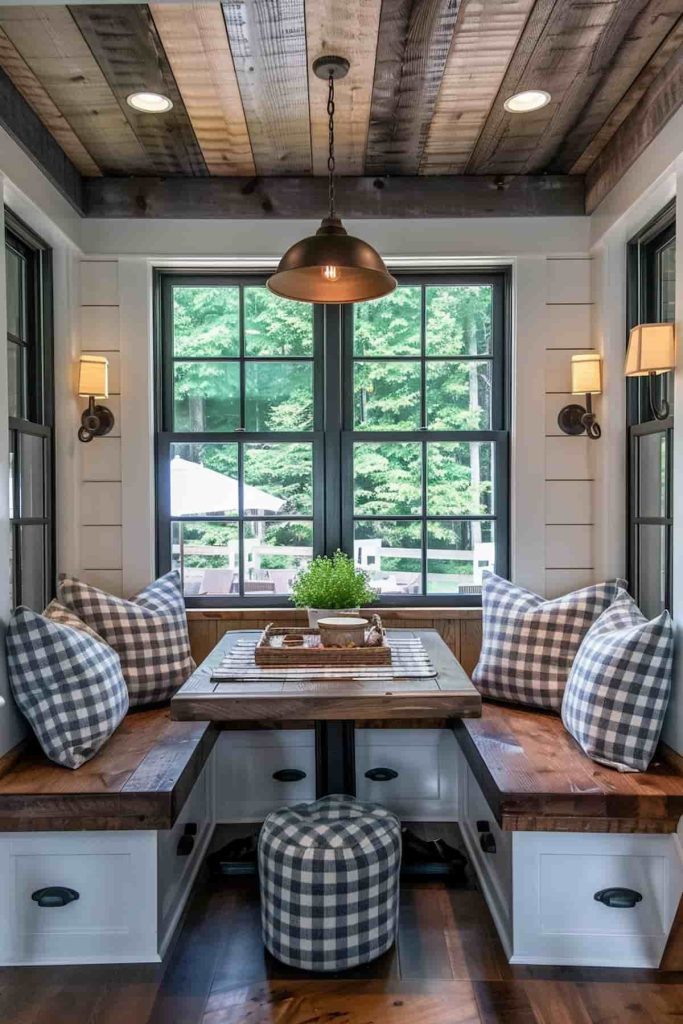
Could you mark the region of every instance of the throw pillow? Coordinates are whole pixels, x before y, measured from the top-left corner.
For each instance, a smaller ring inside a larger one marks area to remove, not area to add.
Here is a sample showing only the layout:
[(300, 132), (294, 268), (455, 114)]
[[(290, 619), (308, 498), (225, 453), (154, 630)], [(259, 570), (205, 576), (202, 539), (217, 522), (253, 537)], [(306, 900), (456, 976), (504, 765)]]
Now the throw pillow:
[(131, 706), (138, 706), (167, 700), (188, 677), (195, 667), (191, 657), (186, 614), (179, 572), (172, 571), (149, 585), (130, 600), (119, 598), (72, 578), (64, 578), (59, 584), (59, 597), (62, 603), (80, 618), (117, 652), (128, 689)]
[(47, 618), (59, 623), (81, 631), (85, 633), (92, 638), (102, 643), (106, 642), (97, 633), (75, 614), (54, 598), (45, 609), (43, 615)]
[(30, 723), (46, 756), (60, 765), (75, 769), (93, 756), (113, 733), (127, 712), (129, 700), (118, 657), (107, 645), (72, 627), (63, 625), (21, 606), (13, 614), (6, 636), (9, 677), (15, 701)]
[(656, 750), (670, 693), (674, 640), (671, 616), (665, 611), (649, 622), (626, 591), (620, 590), (616, 600), (591, 627), (581, 645), (568, 680), (562, 705), (562, 720), (566, 728), (591, 759), (621, 770), (645, 771)]
[(483, 618), (483, 640), (480, 658), (472, 677), (483, 696), (559, 711), (566, 682), (579, 646), (591, 625), (609, 606), (617, 595), (618, 581), (593, 585), (558, 598), (547, 600), (492, 573), (485, 573), (482, 592)]

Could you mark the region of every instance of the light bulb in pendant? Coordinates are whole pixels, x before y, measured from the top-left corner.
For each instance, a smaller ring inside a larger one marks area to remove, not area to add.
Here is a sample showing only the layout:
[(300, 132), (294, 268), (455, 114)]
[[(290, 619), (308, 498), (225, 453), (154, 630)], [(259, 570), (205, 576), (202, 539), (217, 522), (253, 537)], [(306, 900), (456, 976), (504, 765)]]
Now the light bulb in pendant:
[(338, 280), (338, 268), (333, 265), (328, 265), (323, 267), (323, 276), (326, 280), (333, 281)]

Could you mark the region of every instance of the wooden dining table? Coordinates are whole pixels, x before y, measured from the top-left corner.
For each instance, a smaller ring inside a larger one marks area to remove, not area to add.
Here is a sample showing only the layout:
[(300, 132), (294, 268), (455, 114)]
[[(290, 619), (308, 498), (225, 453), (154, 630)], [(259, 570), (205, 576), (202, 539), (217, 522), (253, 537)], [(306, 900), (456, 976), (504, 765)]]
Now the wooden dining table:
[(387, 630), (388, 643), (414, 638), (420, 641), (435, 671), (433, 677), (391, 678), (387, 672), (383, 678), (321, 679), (313, 669), (301, 668), (294, 679), (283, 673), (282, 677), (222, 680), (215, 677), (221, 664), (235, 647), (258, 639), (260, 631), (230, 631), (225, 634), (208, 657), (171, 700), (172, 719), (211, 721), (224, 724), (244, 722), (278, 725), (289, 721), (314, 723), (316, 742), (316, 789), (318, 797), (333, 793), (355, 794), (355, 723), (359, 720), (405, 722), (423, 719), (452, 719), (481, 716), (481, 697), (454, 655), (435, 629)]

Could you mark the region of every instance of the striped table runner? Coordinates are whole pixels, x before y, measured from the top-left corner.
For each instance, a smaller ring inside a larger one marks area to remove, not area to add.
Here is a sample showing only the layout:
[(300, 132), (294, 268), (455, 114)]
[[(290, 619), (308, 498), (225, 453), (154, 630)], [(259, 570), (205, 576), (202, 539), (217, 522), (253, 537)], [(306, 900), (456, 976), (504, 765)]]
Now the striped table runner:
[(411, 678), (434, 678), (437, 674), (420, 639), (416, 637), (392, 638), (390, 643), (392, 654), (392, 664), (382, 666), (357, 666), (341, 667), (307, 666), (285, 667), (256, 665), (254, 655), (256, 641), (246, 639), (238, 641), (212, 674), (212, 681), (219, 682), (233, 681), (254, 682), (283, 681), (388, 681)]

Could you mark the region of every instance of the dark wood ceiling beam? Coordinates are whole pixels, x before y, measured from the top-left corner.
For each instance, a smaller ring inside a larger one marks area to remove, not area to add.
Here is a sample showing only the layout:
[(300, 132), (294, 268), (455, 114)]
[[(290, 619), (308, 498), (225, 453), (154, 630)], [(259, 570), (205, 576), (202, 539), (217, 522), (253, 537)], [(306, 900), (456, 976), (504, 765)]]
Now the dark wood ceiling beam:
[(586, 210), (591, 214), (599, 204), (624, 175), (648, 145), (652, 142), (683, 103), (683, 48), (679, 48), (652, 83), (638, 104), (624, 121), (589, 169), (586, 178)]
[[(582, 215), (584, 211), (583, 179), (579, 176), (544, 176), (501, 177), (494, 176), (404, 176), (380, 179), (371, 177), (340, 177), (337, 182), (337, 206), (343, 218), (517, 217)], [(138, 218), (188, 218), (192, 219), (249, 218), (319, 219), (325, 214), (327, 205), (327, 182), (325, 178), (287, 176), (266, 178), (202, 178), (132, 179), (114, 178), (89, 180), (84, 183), (87, 215), (91, 217)]]
[(4, 71), (0, 67), (0, 124), (26, 153), (59, 191), (79, 213), (83, 212), (82, 179), (79, 172)]
[[(207, 169), (189, 118), (147, 5), (143, 4), (120, 5), (105, 4), (92, 6), (73, 5), (69, 10), (98, 63), (121, 108), (157, 173), (207, 175)], [(154, 91), (170, 97), (174, 108), (166, 114), (156, 115), (136, 111), (127, 104), (126, 97), (135, 91)]]
[(366, 157), (366, 173), (416, 174), (420, 166), (447, 60), (457, 17), (458, 0), (382, 0)]
[[(683, 40), (683, 17), (681, 13), (681, 0), (652, 0), (637, 16), (623, 38), (614, 56), (603, 70), (588, 102), (579, 113), (558, 150), (549, 163), (548, 169), (556, 173), (569, 173), (615, 109), (653, 57), (658, 56), (659, 66), (652, 74), (652, 79)], [(591, 60), (592, 66), (600, 63), (598, 53)], [(662, 61), (662, 50), (668, 51), (668, 56)], [(583, 172), (590, 162), (576, 172)]]
[(222, 7), (257, 172), (261, 174), (298, 174), (310, 172), (312, 164), (309, 113), (308, 78), (304, 0), (224, 0)]

